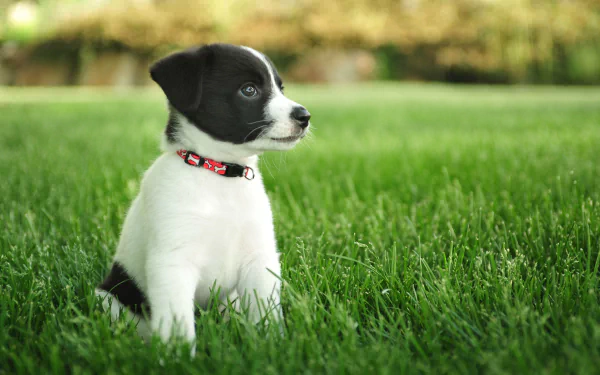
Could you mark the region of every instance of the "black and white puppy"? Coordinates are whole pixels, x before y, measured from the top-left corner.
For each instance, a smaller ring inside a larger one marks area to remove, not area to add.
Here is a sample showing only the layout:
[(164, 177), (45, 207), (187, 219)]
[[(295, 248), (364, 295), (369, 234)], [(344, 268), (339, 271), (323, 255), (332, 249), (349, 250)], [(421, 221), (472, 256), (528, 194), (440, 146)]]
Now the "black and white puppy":
[(212, 44), (173, 54), (155, 63), (150, 70), (152, 78), (163, 90), (168, 100), (170, 112), (163, 145), (163, 153), (144, 175), (140, 191), (127, 214), (110, 274), (97, 289), (97, 294), (103, 298), (103, 305), (115, 319), (123, 312), (138, 322), (138, 332), (145, 338), (156, 332), (165, 342), (174, 335), (195, 342), (194, 307), (208, 305), (212, 290), (219, 290), (222, 301), (246, 301), (250, 319), (257, 322), (266, 315), (271, 323), (282, 318), (279, 301), (280, 285), (280, 267), (270, 206), (257, 165), (258, 155), (267, 150), (289, 150), (307, 134), (310, 115), (305, 108), (284, 96), (282, 81), (270, 60), (264, 55), (250, 48), (223, 44)]

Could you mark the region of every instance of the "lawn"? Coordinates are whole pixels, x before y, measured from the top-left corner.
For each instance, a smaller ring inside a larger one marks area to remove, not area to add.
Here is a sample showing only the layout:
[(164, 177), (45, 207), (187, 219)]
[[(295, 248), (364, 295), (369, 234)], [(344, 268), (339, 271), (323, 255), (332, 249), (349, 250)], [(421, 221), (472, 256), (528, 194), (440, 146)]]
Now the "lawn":
[(373, 374), (444, 373), (534, 374), (599, 373), (600, 362), (600, 88), (553, 88), (375, 84), (328, 87), (289, 86), (288, 95), (308, 107), (314, 117), (314, 136), (289, 153), (264, 155), (261, 168), (271, 200), (286, 282), (283, 303), (286, 319), (285, 337), (273, 336), (235, 316), (225, 324), (215, 308), (200, 314), (197, 321), (197, 354), (193, 359), (179, 354), (181, 348), (142, 342), (124, 320), (112, 324), (93, 296), (94, 286), (104, 277), (115, 249), (123, 217), (139, 186), (140, 176), (159, 154), (159, 137), (166, 120), (165, 103), (157, 89), (119, 92), (63, 89), (0, 89), (0, 373), (226, 374), (337, 373)]

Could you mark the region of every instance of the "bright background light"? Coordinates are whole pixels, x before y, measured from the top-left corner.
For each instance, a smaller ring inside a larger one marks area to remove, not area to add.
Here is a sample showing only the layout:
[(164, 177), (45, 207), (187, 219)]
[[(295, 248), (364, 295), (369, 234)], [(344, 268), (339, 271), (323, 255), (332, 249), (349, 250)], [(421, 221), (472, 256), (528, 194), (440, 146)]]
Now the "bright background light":
[(21, 26), (26, 26), (35, 23), (37, 16), (37, 5), (27, 2), (18, 2), (11, 6), (8, 11), (8, 23), (12, 26), (18, 27)]

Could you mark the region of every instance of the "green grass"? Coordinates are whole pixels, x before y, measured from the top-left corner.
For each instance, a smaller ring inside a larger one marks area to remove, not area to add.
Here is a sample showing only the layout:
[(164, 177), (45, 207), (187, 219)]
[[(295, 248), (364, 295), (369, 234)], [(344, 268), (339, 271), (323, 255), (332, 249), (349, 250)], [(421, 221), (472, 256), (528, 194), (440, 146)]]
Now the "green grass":
[(267, 154), (262, 160), (262, 170), (272, 203), (286, 286), (283, 302), (287, 324), (285, 336), (269, 335), (238, 317), (225, 324), (214, 309), (202, 314), (197, 321), (197, 356), (191, 359), (154, 341), (149, 346), (136, 337), (134, 328), (122, 321), (112, 325), (93, 296), (93, 288), (105, 275), (117, 242), (123, 217), (138, 188), (141, 174), (159, 154), (158, 141), (166, 119), (164, 101), (157, 91), (0, 90), (0, 367), (0, 373), (271, 373), (452, 373), (531, 374), (598, 373), (600, 357), (600, 88), (523, 88), (380, 84), (333, 87), (289, 87), (289, 95), (311, 109), (316, 127), (313, 139), (285, 154)]

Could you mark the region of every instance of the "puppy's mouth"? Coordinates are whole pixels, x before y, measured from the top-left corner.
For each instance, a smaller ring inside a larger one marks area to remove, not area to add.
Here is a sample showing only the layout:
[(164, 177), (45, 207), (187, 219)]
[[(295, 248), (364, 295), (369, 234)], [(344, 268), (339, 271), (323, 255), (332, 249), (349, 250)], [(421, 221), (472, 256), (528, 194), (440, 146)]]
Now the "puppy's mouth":
[(293, 142), (299, 140), (305, 136), (302, 134), (298, 134), (300, 135), (297, 135), (285, 137), (278, 138), (272, 137), (270, 139), (275, 141), (282, 142)]

